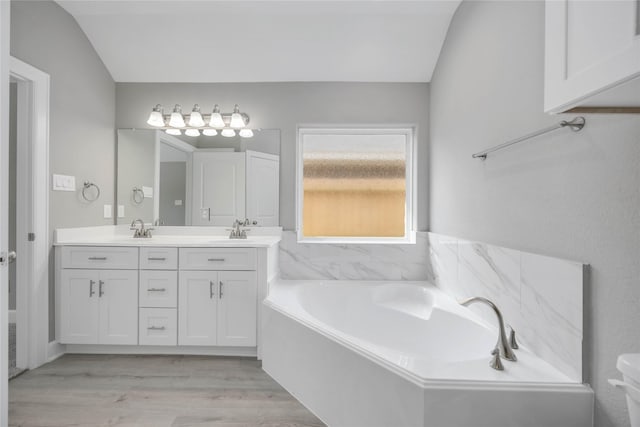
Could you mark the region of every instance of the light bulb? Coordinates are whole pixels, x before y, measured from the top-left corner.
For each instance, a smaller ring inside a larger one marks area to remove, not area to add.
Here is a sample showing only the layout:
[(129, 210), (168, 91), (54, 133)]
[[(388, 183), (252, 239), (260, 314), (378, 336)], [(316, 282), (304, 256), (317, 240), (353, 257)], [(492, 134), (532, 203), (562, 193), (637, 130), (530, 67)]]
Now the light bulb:
[(170, 135), (181, 135), (182, 133), (180, 129), (166, 129), (165, 132)]
[(200, 131), (197, 129), (188, 129), (185, 131), (185, 135), (192, 137), (197, 137), (200, 135)]
[(215, 136), (217, 135), (217, 131), (214, 129), (205, 129), (202, 131), (203, 135), (208, 136)]
[(221, 131), (221, 135), (224, 137), (235, 137), (236, 135), (236, 134), (235, 130), (228, 128), (226, 128)]
[(148, 120), (147, 119), (147, 124), (148, 124), (155, 127), (164, 127), (165, 125), (162, 110), (162, 105), (158, 104), (153, 108)]
[(225, 124), (221, 114), (220, 115), (220, 110), (218, 105), (216, 104), (210, 118), (209, 126), (220, 129), (226, 126), (225, 125)]
[(234, 110), (231, 116), (230, 124), (229, 126), (234, 129), (240, 129), (245, 127), (245, 124), (244, 119), (241, 114), (238, 105), (236, 104), (234, 108)]
[(249, 129), (244, 128), (246, 129), (241, 129), (239, 132), (239, 136), (245, 138), (250, 138), (254, 136), (253, 130)]
[(181, 107), (179, 104), (176, 104), (170, 118), (169, 125), (170, 126), (178, 128), (185, 127), (184, 117), (182, 116)]
[(205, 126), (205, 125), (204, 121), (200, 112), (200, 108), (198, 104), (195, 104), (189, 118), (189, 126), (194, 127), (200, 127)]

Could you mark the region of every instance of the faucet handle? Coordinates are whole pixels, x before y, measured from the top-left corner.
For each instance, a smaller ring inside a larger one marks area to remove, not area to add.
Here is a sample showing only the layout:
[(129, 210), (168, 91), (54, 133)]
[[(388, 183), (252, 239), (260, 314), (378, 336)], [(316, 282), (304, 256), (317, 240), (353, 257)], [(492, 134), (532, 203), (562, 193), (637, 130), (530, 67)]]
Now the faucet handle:
[(519, 349), (519, 346), (516, 340), (516, 335), (515, 331), (511, 325), (509, 325), (510, 330), (509, 343), (509, 344), (512, 349)]
[(495, 369), (496, 370), (502, 371), (504, 370), (504, 366), (501, 361), (500, 358), (500, 352), (498, 347), (497, 347), (493, 349), (491, 353), (493, 357), (492, 358), (489, 364), (491, 368)]

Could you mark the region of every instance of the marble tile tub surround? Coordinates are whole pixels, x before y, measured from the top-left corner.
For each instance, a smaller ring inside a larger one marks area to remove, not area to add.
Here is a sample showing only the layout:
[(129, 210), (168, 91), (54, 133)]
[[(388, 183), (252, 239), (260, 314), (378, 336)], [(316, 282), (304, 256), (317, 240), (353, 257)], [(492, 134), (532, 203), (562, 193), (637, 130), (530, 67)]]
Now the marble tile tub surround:
[(280, 275), (283, 279), (332, 280), (433, 280), (433, 274), (430, 269), (427, 232), (417, 232), (416, 244), (303, 244), (297, 242), (296, 231), (283, 231), (280, 246)]
[[(436, 285), (455, 298), (461, 299), (473, 296), (483, 296), (492, 300), (501, 310), (507, 323), (511, 324), (516, 331), (520, 343), (545, 360), (559, 369), (575, 382), (582, 382), (583, 300), (583, 292), (588, 265), (566, 260), (529, 253), (428, 232), (429, 252)], [(496, 324), (495, 316), (489, 308), (477, 306), (470, 307), (491, 324)]]

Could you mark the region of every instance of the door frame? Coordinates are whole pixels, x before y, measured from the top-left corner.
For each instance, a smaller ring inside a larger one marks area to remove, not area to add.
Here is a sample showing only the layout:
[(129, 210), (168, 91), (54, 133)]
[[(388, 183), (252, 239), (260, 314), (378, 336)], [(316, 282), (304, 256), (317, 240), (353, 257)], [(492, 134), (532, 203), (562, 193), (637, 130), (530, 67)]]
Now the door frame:
[[(49, 104), (50, 78), (48, 74), (14, 57), (10, 57), (9, 73), (12, 79), (18, 83), (17, 135), (18, 142), (17, 159), (17, 183), (16, 206), (19, 213), (16, 217), (16, 242), (18, 255), (17, 264), (17, 277), (28, 286), (16, 286), (16, 317), (17, 325), (25, 330), (17, 344), (17, 362), (23, 363), (22, 368), (33, 369), (45, 363), (52, 358), (59, 349), (49, 345), (49, 223)], [(35, 240), (27, 241), (27, 233), (34, 233)]]

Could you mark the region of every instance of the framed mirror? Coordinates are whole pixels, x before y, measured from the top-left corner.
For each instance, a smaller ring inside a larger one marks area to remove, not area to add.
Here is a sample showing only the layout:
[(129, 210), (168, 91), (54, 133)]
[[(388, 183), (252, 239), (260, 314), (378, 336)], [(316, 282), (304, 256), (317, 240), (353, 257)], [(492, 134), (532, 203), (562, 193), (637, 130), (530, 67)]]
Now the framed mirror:
[[(258, 226), (270, 226), (279, 225), (279, 169), (280, 131), (276, 129), (255, 130), (253, 138), (229, 138), (220, 136), (176, 137), (159, 130), (145, 129), (118, 129), (117, 163), (116, 224), (129, 224), (136, 219), (141, 219), (146, 223), (170, 226), (201, 225), (230, 226), (228, 218), (246, 219)], [(234, 170), (235, 175), (222, 175), (219, 165), (231, 165), (225, 159), (231, 156), (239, 167)], [(229, 212), (225, 217), (215, 216), (210, 212)]]

